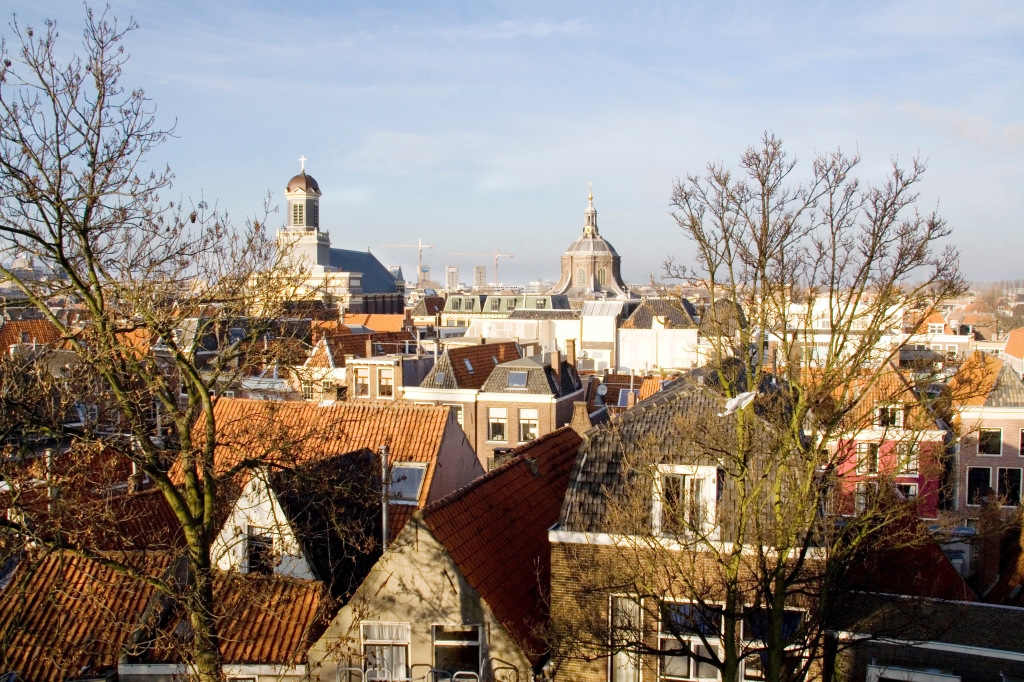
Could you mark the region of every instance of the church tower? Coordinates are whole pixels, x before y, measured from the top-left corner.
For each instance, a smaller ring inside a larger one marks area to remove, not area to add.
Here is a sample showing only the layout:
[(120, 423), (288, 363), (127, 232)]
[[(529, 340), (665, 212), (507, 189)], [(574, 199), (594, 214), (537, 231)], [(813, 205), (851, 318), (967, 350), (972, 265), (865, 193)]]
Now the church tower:
[(595, 300), (608, 299), (625, 300), (631, 298), (628, 289), (621, 279), (620, 268), (620, 257), (612, 245), (599, 235), (597, 220), (597, 211), (593, 204), (593, 195), (591, 190), (588, 196), (588, 206), (583, 214), (585, 218), (582, 235), (570, 245), (562, 257), (561, 277), (549, 294), (564, 295), (576, 300)]
[(300, 157), (301, 172), (289, 180), (285, 193), (287, 205), (287, 218), (285, 228), (277, 234), (279, 243), (289, 242), (293, 244), (297, 257), (308, 259), (308, 265), (326, 269), (330, 264), (330, 242), (329, 235), (319, 230), (319, 203), (321, 192), (317, 182), (312, 176), (306, 174), (304, 167), (305, 157)]

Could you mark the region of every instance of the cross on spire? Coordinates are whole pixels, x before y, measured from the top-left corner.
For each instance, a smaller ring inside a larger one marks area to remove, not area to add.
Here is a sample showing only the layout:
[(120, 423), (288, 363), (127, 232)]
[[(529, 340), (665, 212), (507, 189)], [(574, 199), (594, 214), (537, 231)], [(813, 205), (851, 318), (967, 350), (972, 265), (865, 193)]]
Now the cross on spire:
[(304, 173), (304, 166), (305, 162), (307, 159), (303, 156), (302, 155), (299, 159), (301, 164), (301, 172)]

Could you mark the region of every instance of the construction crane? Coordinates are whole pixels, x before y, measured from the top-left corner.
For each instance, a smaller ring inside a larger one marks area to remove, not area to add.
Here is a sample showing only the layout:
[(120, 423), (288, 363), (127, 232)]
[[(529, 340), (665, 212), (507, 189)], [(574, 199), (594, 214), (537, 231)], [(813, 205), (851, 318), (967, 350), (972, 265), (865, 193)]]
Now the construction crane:
[(425, 245), (422, 243), (422, 239), (419, 239), (417, 244), (387, 244), (381, 245), (381, 248), (416, 248), (418, 252), (417, 283), (417, 287), (422, 288), (423, 281), (423, 272), (422, 257), (423, 249), (431, 249), (436, 248), (432, 245)]
[(451, 252), (447, 255), (468, 256), (486, 256), (494, 258), (494, 284), (496, 287), (499, 283), (498, 270), (498, 259), (501, 257), (507, 257), (512, 258), (514, 254), (501, 254), (496, 248), (494, 253), (475, 253), (455, 252)]

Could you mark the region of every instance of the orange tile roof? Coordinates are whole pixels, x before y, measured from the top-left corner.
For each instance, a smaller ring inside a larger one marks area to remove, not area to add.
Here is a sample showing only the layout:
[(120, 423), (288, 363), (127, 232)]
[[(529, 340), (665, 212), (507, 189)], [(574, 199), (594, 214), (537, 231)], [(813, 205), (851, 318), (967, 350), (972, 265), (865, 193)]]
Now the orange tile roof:
[(6, 352), (11, 345), (23, 343), (23, 334), (28, 334), (28, 343), (48, 344), (55, 342), (61, 338), (60, 332), (48, 321), (44, 320), (30, 319), (28, 320), (13, 320), (5, 322), (0, 327), (0, 352)]
[[(283, 402), (219, 398), (214, 408), (218, 442), (215, 451), (215, 469), (222, 473), (248, 458), (271, 464), (290, 466), (365, 448), (377, 453), (381, 446), (388, 445), (392, 462), (428, 462), (420, 503), (426, 500), (438, 455), (451, 412), (448, 406), (417, 406), (404, 404), (374, 405), (345, 403), (323, 406), (307, 402)], [(181, 481), (180, 465), (176, 463), (171, 472), (172, 480)]]
[[(22, 559), (9, 584), (0, 594), (0, 631), (6, 640), (0, 656), (0, 671), (18, 671), (18, 679), (36, 682), (57, 682), (111, 669), (116, 669), (122, 646), (138, 624), (142, 613), (154, 590), (149, 585), (102, 566), (91, 560), (60, 553), (40, 557), (29, 555)], [(149, 554), (149, 559), (157, 562), (156, 571), (167, 566), (167, 558)]]
[(378, 354), (405, 353), (407, 348), (413, 350), (416, 346), (415, 336), (409, 331), (399, 331), (395, 332), (377, 332), (369, 334), (357, 334), (325, 336), (313, 349), (304, 366), (310, 368), (324, 369), (345, 366), (344, 356), (366, 357), (366, 345), (368, 340), (374, 344), (374, 352)]
[[(326, 628), (332, 603), (323, 584), (317, 581), (306, 581), (275, 576), (242, 575), (231, 572), (217, 574), (214, 581), (214, 596), (221, 657), (225, 664), (305, 664), (308, 649)], [(143, 661), (147, 663), (178, 662), (181, 648), (187, 642), (174, 642), (174, 635), (158, 637), (154, 647), (145, 653)], [(167, 633), (175, 633), (178, 618), (173, 618), (161, 630)]]
[(564, 427), (513, 451), (513, 459), (458, 491), (432, 504), (422, 511), (425, 525), (445, 547), (467, 581), (473, 586), (533, 662), (547, 647), (534, 636), (533, 627), (546, 621), (538, 584), (547, 585), (550, 577), (550, 548), (546, 532), (558, 519), (562, 502), (581, 441), (580, 436), (569, 427)]
[(661, 390), (664, 380), (659, 377), (645, 377), (640, 387), (639, 400), (644, 400), (652, 396)]
[(346, 325), (362, 325), (376, 332), (396, 332), (404, 330), (411, 325), (411, 320), (407, 315), (401, 314), (346, 314), (342, 322)]
[[(514, 342), (500, 342), (448, 348), (447, 352), (457, 386), (461, 389), (480, 389), (498, 364), (522, 358), (518, 345)], [(467, 360), (473, 368), (472, 373), (467, 365)]]
[(1003, 354), (1019, 359), (1024, 359), (1024, 327), (1010, 331), (1003, 352)]

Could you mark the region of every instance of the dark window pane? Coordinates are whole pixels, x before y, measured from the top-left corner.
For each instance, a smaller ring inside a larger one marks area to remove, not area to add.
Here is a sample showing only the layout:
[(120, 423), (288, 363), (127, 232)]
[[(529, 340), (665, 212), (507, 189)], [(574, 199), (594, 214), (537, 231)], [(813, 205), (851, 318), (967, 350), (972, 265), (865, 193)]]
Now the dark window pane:
[(273, 541), (271, 536), (250, 528), (247, 546), (247, 560), (249, 573), (268, 575), (272, 573), (274, 568)]
[(1022, 469), (1005, 469), (1001, 468), (997, 470), (998, 472), (998, 494), (1003, 500), (1003, 504), (1016, 506), (1020, 504), (1021, 493)]
[(527, 385), (527, 381), (528, 373), (524, 371), (510, 371), (508, 378), (508, 387), (517, 388), (525, 388)]
[(393, 500), (412, 501), (418, 501), (420, 489), (424, 475), (425, 469), (421, 467), (395, 466), (392, 471), (392, 479), (389, 488), (389, 498)]
[(968, 504), (980, 504), (979, 500), (987, 494), (990, 487), (990, 469), (986, 468), (968, 468)]
[(978, 449), (979, 454), (992, 455), (1001, 455), (1001, 430), (997, 429), (981, 429), (979, 433), (978, 440), (979, 444)]
[(663, 620), (666, 631), (674, 635), (693, 634), (702, 634), (713, 637), (718, 636), (721, 612), (715, 609), (694, 604), (670, 604), (665, 606), (665, 612)]

